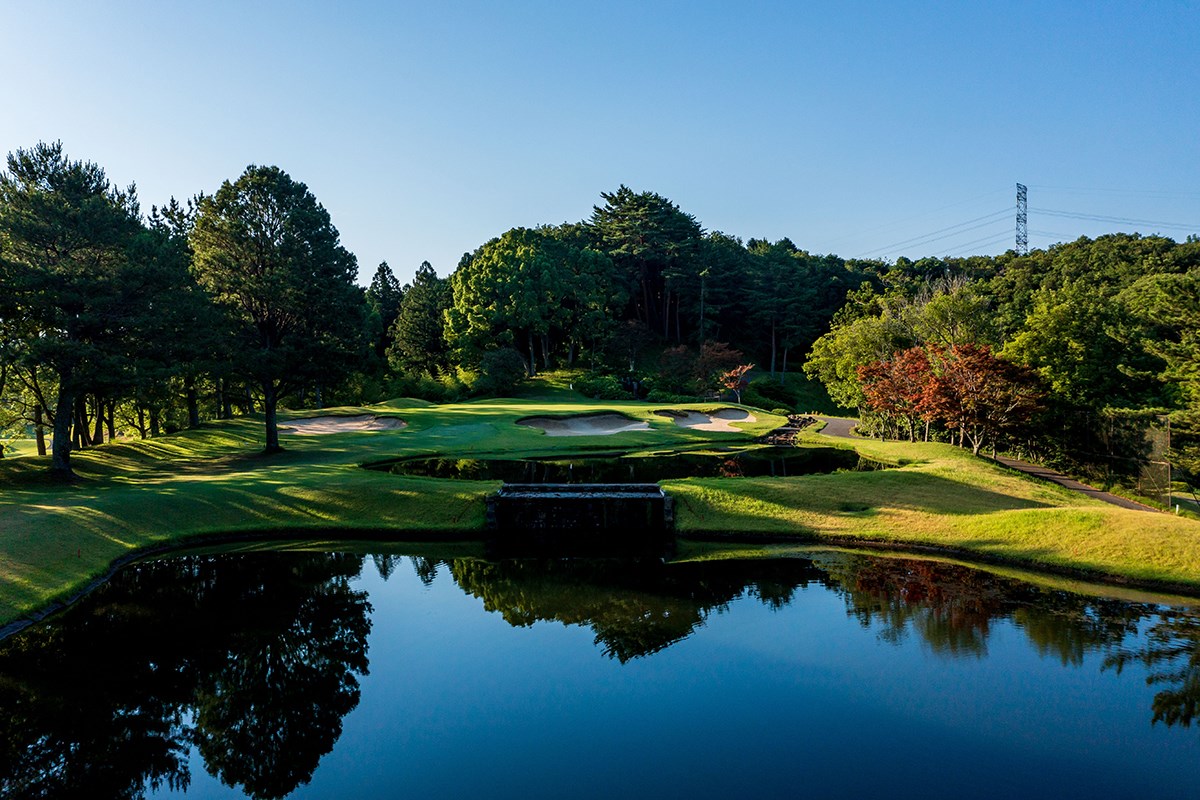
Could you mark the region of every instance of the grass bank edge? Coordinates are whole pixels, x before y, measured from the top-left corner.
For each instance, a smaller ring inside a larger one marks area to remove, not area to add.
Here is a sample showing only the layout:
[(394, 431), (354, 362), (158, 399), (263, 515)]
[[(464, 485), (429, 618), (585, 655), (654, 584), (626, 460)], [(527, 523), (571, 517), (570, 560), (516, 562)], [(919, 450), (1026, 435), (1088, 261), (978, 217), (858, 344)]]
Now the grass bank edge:
[[(442, 406), (398, 400), (367, 407), (350, 407), (281, 414), (281, 421), (317, 416), (396, 415), (409, 423), (402, 430), (309, 436), (285, 435), (285, 453), (261, 457), (261, 416), (207, 423), (199, 429), (147, 440), (117, 442), (76, 454), (80, 482), (64, 486), (36, 481), (45, 459), (25, 457), (0, 466), (0, 512), (0, 625), (70, 596), (131, 554), (213, 535), (274, 532), (367, 530), (477, 537), (484, 525), (484, 497), (499, 486), (498, 482), (472, 482), (400, 477), (361, 469), (360, 464), (424, 455), (475, 457), (488, 452), (514, 456), (747, 443), (785, 421), (755, 409), (756, 422), (740, 424), (741, 433), (700, 432), (682, 428), (655, 412), (671, 408), (709, 410), (734, 404), (665, 404), (596, 402), (558, 395), (553, 398), (496, 399)], [(648, 420), (651, 429), (599, 437), (553, 437), (512, 423), (530, 414), (594, 414), (608, 411)]]
[[(348, 529), (469, 535), (483, 528), (483, 498), (499, 484), (398, 477), (359, 469), (360, 464), (398, 456), (433, 455), (476, 457), (485, 452), (520, 455), (745, 443), (783, 421), (752, 409), (760, 419), (737, 434), (687, 432), (654, 412), (688, 405), (577, 401), (559, 396), (436, 406), (395, 401), (377, 406), (296, 413), (294, 417), (367, 413), (402, 416), (410, 425), (399, 431), (290, 438), (288, 453), (280, 460), (257, 460), (245, 450), (257, 444), (258, 421), (244, 419), (206, 426), (206, 430), (88, 451), (80, 461), (97, 477), (80, 487), (25, 487), (0, 493), (0, 506), (42, 506), (26, 516), (24, 531), (15, 531), (12, 513), (0, 517), (0, 624), (72, 594), (129, 553), (215, 534), (304, 531), (320, 535)], [(1145, 512), (1107, 513), (1098, 502), (1024, 476), (946, 445), (842, 440), (807, 433), (806, 441), (856, 450), (866, 458), (904, 466), (885, 472), (810, 476), (799, 482), (782, 479), (691, 479), (665, 483), (680, 500), (678, 522), (684, 537), (738, 530), (788, 537), (951, 548), (967, 557), (998, 558), (1035, 567), (1072, 568), (1104, 578), (1200, 588), (1200, 524), (1182, 519), (1163, 536), (1139, 537), (1133, 527), (1146, 518)], [(534, 413), (575, 414), (614, 411), (650, 420), (651, 430), (600, 437), (589, 443), (575, 437), (553, 438), (509, 423)], [(1050, 543), (1044, 529), (1051, 523), (1071, 535)], [(27, 571), (16, 575), (11, 557), (23, 549)], [(217, 466), (197, 475), (186, 471), (196, 460)], [(713, 403), (689, 404), (697, 410), (713, 410)]]

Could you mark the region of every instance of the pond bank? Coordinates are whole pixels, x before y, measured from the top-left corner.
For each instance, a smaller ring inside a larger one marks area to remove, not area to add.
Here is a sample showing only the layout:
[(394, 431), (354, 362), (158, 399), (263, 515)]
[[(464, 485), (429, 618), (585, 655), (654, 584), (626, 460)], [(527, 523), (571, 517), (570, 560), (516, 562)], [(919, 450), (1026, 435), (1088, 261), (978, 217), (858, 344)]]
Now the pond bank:
[[(109, 445), (77, 454), (79, 484), (53, 487), (22, 479), (39, 461), (23, 457), (0, 469), (0, 625), (75, 594), (130, 554), (197, 541), (207, 535), (334, 536), (347, 529), (442, 541), (480, 538), (484, 525), (484, 497), (500, 485), (495, 481), (453, 481), (395, 476), (360, 468), (363, 463), (419, 456), (523, 456), (746, 445), (783, 422), (756, 409), (757, 422), (740, 424), (741, 432), (725, 433), (684, 428), (655, 413), (664, 407), (643, 403), (568, 401), (560, 396), (434, 406), (412, 401), (396, 401), (369, 408), (326, 410), (322, 414), (397, 416), (409, 424), (403, 429), (336, 433), (318, 437), (284, 436), (285, 453), (260, 457), (261, 420), (249, 418), (206, 424), (200, 429), (150, 440)], [(801, 441), (856, 450), (865, 458), (900, 466), (896, 469), (788, 478), (693, 478), (663, 483), (676, 500), (679, 535), (691, 540), (727, 536), (729, 531), (781, 541), (831, 541), (926, 547), (1040, 569), (1064, 570), (1147, 586), (1200, 588), (1200, 522), (1116, 508), (1031, 479), (948, 446), (840, 440), (806, 432)], [(649, 428), (598, 437), (553, 438), (516, 422), (533, 415), (561, 417), (609, 412), (646, 422)], [(695, 411), (711, 413), (719, 408), (697, 403)]]

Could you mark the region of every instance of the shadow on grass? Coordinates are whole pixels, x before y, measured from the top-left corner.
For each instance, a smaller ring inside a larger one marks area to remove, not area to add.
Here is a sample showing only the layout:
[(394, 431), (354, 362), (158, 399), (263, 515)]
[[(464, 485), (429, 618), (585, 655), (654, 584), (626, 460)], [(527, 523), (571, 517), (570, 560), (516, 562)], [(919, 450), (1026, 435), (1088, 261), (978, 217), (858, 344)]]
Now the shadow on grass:
[(677, 488), (687, 495), (689, 485), (717, 492), (729, 500), (714, 499), (728, 513), (744, 503), (748, 517), (759, 516), (762, 510), (750, 507), (755, 503), (776, 504), (779, 511), (766, 516), (786, 516), (795, 510), (837, 514), (869, 515), (888, 508), (947, 515), (966, 515), (1003, 511), (1056, 507), (1050, 503), (1019, 497), (926, 473), (901, 470), (881, 470), (874, 472), (841, 473), (793, 478), (744, 478), (735, 480), (701, 479), (667, 483), (668, 490)]

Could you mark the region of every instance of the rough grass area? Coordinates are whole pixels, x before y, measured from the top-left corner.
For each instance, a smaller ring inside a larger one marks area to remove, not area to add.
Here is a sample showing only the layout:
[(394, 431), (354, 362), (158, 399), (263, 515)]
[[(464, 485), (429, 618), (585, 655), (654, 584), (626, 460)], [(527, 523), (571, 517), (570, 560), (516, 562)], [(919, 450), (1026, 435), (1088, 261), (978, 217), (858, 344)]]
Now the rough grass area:
[(810, 476), (800, 480), (761, 478), (726, 481), (699, 478), (665, 483), (677, 502), (676, 520), (681, 533), (699, 537), (730, 532), (795, 535), (799, 538), (856, 540), (936, 546), (995, 559), (1200, 588), (1200, 524), (1187, 518), (1118, 508), (1028, 477), (949, 445), (868, 441), (854, 442), (809, 433), (805, 438), (828, 445), (850, 447), (875, 460), (901, 465), (898, 469)]
[[(47, 460), (34, 456), (0, 461), (0, 625), (71, 593), (105, 571), (114, 560), (142, 548), (206, 534), (244, 531), (295, 530), (318, 536), (322, 529), (354, 529), (454, 535), (483, 528), (484, 496), (499, 484), (407, 478), (361, 469), (361, 464), (407, 456), (453, 454), (469, 457), (495, 453), (515, 456), (702, 445), (712, 442), (742, 443), (783, 423), (782, 418), (756, 413), (759, 421), (741, 425), (742, 433), (699, 432), (680, 428), (654, 412), (664, 407), (645, 403), (595, 402), (553, 387), (541, 395), (441, 406), (405, 399), (367, 408), (346, 408), (281, 415), (281, 423), (306, 416), (373, 413), (399, 417), (409, 423), (401, 430), (348, 432), (317, 437), (280, 433), (286, 452), (269, 458), (259, 454), (263, 441), (261, 417), (207, 423), (199, 429), (143, 441), (113, 443), (73, 455), (79, 482), (66, 486), (51, 485), (43, 478)], [(592, 414), (611, 409), (649, 423), (649, 430), (594, 437), (554, 438), (514, 422), (532, 414)], [(709, 403), (689, 406), (701, 411), (724, 407)]]

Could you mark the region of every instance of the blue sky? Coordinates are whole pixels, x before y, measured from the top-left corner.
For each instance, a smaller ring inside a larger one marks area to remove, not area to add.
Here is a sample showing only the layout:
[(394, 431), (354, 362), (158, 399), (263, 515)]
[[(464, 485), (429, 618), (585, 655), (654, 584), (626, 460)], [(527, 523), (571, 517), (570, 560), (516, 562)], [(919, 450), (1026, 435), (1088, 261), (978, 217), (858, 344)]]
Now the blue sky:
[[(330, 3), (0, 2), (0, 150), (61, 138), (70, 155), (98, 162), (121, 185), (136, 180), (144, 207), (218, 187), (252, 163), (275, 163), (312, 189), (359, 260), (363, 282), (385, 258), (405, 281), (424, 259), (445, 276), (463, 253), (514, 226), (582, 220), (604, 192), (623, 184), (668, 196), (709, 228), (744, 237), (789, 238), (811, 252), (888, 257), (1001, 252), (1012, 244), (1014, 183), (1029, 184), (1031, 247), (1121, 229), (1183, 237), (1200, 229), (1200, 7), (1194, 3), (764, 3), (650, 2)], [(1042, 213), (1048, 211), (1150, 222), (1108, 222)]]

